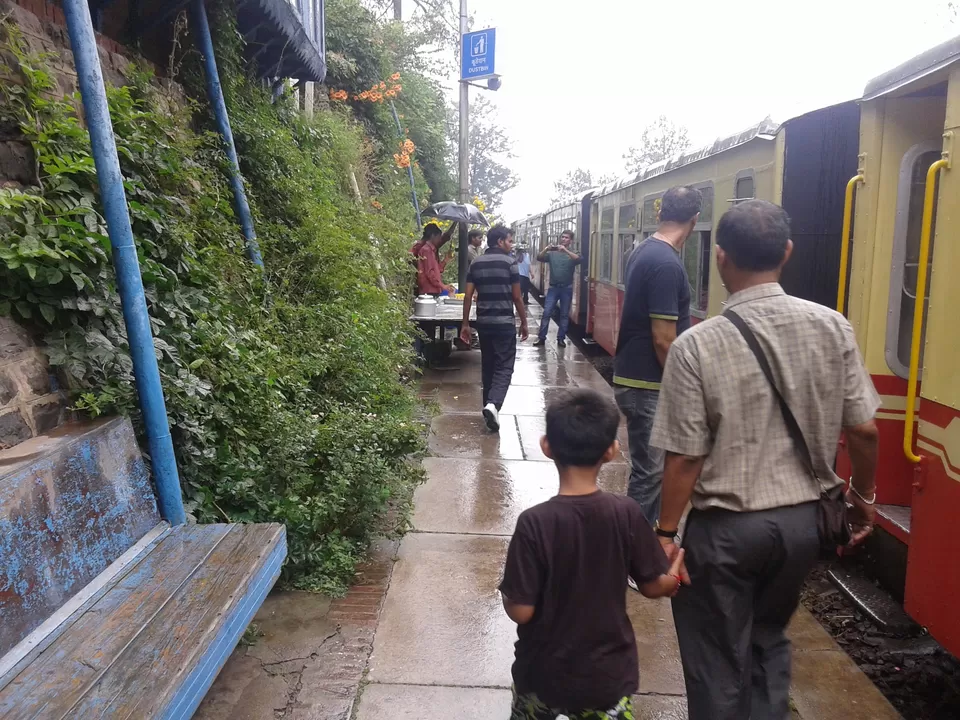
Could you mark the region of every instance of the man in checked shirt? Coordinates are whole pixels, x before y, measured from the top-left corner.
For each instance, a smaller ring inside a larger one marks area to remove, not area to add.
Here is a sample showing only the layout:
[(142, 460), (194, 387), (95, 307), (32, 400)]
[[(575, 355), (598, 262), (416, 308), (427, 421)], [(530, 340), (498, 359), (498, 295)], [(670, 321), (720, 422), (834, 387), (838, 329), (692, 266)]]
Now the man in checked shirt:
[(862, 362), (850, 324), (842, 315), (824, 306), (786, 295), (778, 280), (792, 250), (788, 216), (779, 206), (755, 199), (735, 206), (720, 219), (717, 230), (717, 268), (730, 296), (726, 304), (756, 336), (778, 388), (802, 432), (816, 479), (792, 440), (777, 400), (756, 356), (729, 317), (713, 317), (679, 336), (668, 353), (650, 444), (666, 451), (660, 518), (655, 529), (669, 558), (677, 554), (676, 535), (687, 502), (693, 503), (682, 540), (690, 583), (672, 600), (685, 677), (690, 720), (784, 720), (788, 719), (791, 648), (784, 631), (798, 604), (801, 585), (818, 558), (817, 502), (820, 492), (843, 484), (833, 468), (841, 431), (845, 433), (854, 476), (847, 494), (854, 543), (862, 541), (873, 527), (877, 433), (874, 417), (880, 401)]

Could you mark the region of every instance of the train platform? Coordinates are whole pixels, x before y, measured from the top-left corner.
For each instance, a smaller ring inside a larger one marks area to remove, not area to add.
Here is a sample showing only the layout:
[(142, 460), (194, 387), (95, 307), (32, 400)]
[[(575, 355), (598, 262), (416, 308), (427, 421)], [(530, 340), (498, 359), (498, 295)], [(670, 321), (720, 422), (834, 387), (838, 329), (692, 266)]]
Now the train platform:
[[(544, 427), (544, 409), (551, 396), (568, 387), (589, 387), (612, 395), (612, 390), (573, 343), (558, 349), (553, 324), (546, 348), (533, 348), (530, 340), (519, 346), (513, 383), (502, 411), (500, 435), (489, 434), (480, 415), (480, 352), (456, 352), (440, 367), (425, 371), (421, 392), (439, 405), (440, 412), (431, 422), (429, 456), (424, 462), (428, 480), (416, 492), (412, 531), (401, 540), (377, 626), (365, 681), (353, 712), (358, 720), (433, 718), (488, 720), (508, 717), (515, 627), (503, 612), (497, 588), (509, 539), (520, 511), (556, 493), (556, 470), (538, 449)], [(793, 717), (803, 720), (826, 720), (840, 712), (846, 720), (893, 720), (900, 715), (808, 612), (801, 607), (790, 626), (794, 647)], [(686, 718), (682, 671), (669, 600), (650, 601), (629, 590), (628, 610), (636, 632), (641, 668), (636, 708), (642, 720)], [(624, 493), (629, 471), (625, 428), (621, 435), (624, 457), (604, 468), (600, 483), (608, 491)], [(539, 317), (539, 308), (532, 307), (531, 332)]]

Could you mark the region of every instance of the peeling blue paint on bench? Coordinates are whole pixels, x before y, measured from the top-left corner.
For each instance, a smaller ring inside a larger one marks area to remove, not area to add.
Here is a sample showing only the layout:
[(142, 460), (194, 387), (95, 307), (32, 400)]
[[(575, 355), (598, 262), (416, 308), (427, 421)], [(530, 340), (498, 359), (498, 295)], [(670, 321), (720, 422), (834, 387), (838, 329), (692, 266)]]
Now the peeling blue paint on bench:
[(190, 718), (278, 577), (286, 552), (286, 532), (278, 524), (234, 525), (181, 525), (170, 529), (157, 544), (142, 553), (99, 599), (79, 614), (71, 616), (55, 640), (0, 689), (0, 720), (48, 717), (75, 720), (104, 719)]
[(128, 418), (119, 418), (95, 423), (63, 426), (54, 432), (0, 453), (0, 618), (0, 656), (6, 653), (135, 543), (160, 521), (153, 488)]
[(272, 551), (261, 569), (251, 581), (244, 596), (240, 599), (234, 611), (217, 634), (215, 639), (196, 665), (189, 672), (183, 684), (173, 697), (170, 703), (160, 716), (164, 720), (189, 720), (196, 711), (218, 674), (237, 645), (278, 578), (287, 552), (285, 530), (282, 539)]

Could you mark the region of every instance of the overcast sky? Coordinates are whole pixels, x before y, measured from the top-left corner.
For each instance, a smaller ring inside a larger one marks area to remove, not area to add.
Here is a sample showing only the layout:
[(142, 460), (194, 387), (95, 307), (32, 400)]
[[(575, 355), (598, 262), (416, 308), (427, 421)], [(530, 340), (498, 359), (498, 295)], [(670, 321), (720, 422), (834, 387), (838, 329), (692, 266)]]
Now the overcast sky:
[(543, 210), (551, 197), (553, 181), (579, 165), (598, 173), (623, 173), (622, 153), (638, 141), (641, 129), (661, 113), (688, 127), (695, 147), (759, 122), (769, 114), (778, 123), (806, 111), (859, 96), (868, 80), (960, 32), (960, 24), (950, 24), (946, 0), (807, 0), (743, 3), (721, 0), (680, 0), (653, 3), (648, 0), (469, 0), (475, 28), (497, 27), (497, 71), (504, 77), (501, 91), (488, 93), (499, 108), (500, 120), (514, 142), (516, 157), (510, 161), (521, 183), (506, 195), (499, 214), (509, 221)]

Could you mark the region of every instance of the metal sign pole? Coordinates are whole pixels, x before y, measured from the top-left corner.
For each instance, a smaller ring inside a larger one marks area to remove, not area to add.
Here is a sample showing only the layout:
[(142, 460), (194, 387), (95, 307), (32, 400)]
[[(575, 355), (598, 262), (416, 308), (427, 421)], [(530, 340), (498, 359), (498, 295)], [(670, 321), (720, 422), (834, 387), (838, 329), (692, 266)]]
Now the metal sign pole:
[[(459, 110), (459, 202), (464, 203), (470, 202), (469, 163), (469, 85), (461, 78), (460, 85)], [(467, 249), (467, 243), (468, 227), (466, 223), (460, 223), (459, 227), (458, 250), (458, 288), (462, 293), (465, 287), (469, 256)], [(468, 23), (467, 0), (460, 0), (460, 29), (461, 37), (468, 32)], [(461, 39), (461, 55), (465, 53), (464, 43)], [(461, 56), (461, 66), (464, 64)]]

